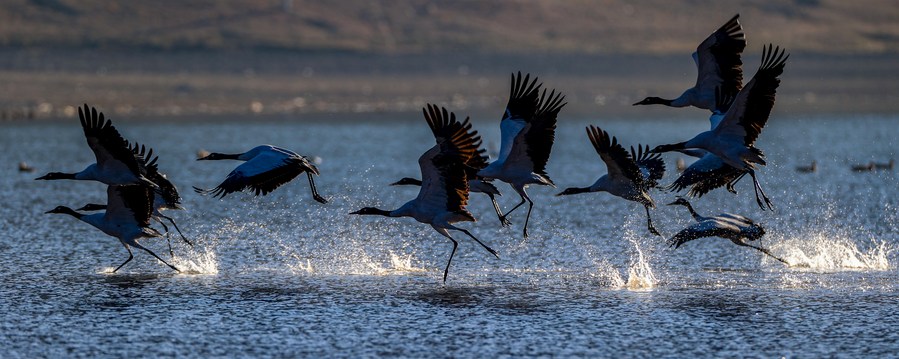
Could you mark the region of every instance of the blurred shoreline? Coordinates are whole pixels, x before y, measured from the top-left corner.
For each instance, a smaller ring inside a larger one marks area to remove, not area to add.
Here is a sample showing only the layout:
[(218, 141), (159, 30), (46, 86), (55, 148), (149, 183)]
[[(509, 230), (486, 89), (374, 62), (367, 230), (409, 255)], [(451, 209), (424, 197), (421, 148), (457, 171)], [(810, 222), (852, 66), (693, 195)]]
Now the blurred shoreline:
[[(118, 118), (170, 118), (174, 120), (246, 115), (303, 120), (307, 117), (325, 119), (332, 115), (365, 114), (417, 114), (426, 103), (437, 103), (464, 115), (496, 117), (507, 101), (509, 74), (517, 70), (538, 75), (545, 88), (561, 91), (568, 97), (567, 117), (690, 117), (705, 113), (697, 109), (677, 111), (661, 106), (630, 106), (647, 95), (674, 98), (695, 82), (695, 68), (689, 55), (635, 55), (532, 53), (526, 54), (466, 53), (395, 55), (343, 52), (253, 51), (183, 51), (167, 52), (41, 49), (0, 49), (0, 74), (5, 80), (0, 89), (0, 121), (23, 121), (75, 117), (75, 107), (82, 103), (89, 103)], [(891, 54), (846, 55), (791, 53), (778, 94), (775, 112), (802, 115), (851, 113), (882, 114), (899, 113), (899, 61)], [(744, 54), (744, 81), (749, 81), (758, 66), (760, 50), (751, 45)]]

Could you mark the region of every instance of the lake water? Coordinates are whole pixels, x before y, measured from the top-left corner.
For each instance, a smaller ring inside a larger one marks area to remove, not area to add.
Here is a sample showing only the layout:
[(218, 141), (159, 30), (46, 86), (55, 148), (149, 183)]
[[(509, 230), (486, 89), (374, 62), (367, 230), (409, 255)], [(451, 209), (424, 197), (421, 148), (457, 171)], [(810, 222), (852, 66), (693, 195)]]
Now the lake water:
[[(647, 232), (641, 206), (604, 193), (554, 197), (564, 187), (589, 185), (606, 170), (583, 133), (587, 124), (599, 125), (628, 145), (639, 142), (653, 145), (683, 140), (708, 126), (704, 115), (694, 120), (646, 119), (563, 120), (547, 171), (561, 188), (530, 187), (535, 203), (528, 240), (521, 237), (524, 209), (511, 216), (513, 227), (501, 229), (486, 196), (473, 194), (469, 208), (480, 221), (460, 224), (500, 253), (499, 261), (463, 235), (446, 284), (440, 278), (452, 245), (428, 226), (406, 219), (346, 215), (366, 205), (394, 209), (415, 196), (418, 189), (386, 186), (401, 177), (418, 176), (417, 157), (434, 143), (425, 121), (410, 114), (407, 120), (368, 122), (271, 121), (178, 123), (116, 122), (125, 137), (153, 146), (160, 157), (160, 167), (181, 190), (187, 211), (169, 212), (196, 246), (192, 249), (176, 240), (174, 264), (186, 270), (179, 275), (138, 249), (133, 260), (116, 274), (107, 273), (128, 257), (118, 241), (69, 216), (43, 214), (56, 206), (105, 201), (105, 186), (93, 182), (32, 180), (47, 171), (79, 171), (94, 160), (76, 120), (35, 124), (8, 123), (0, 126), (0, 148), (6, 155), (0, 180), (0, 229), (0, 357), (172, 356), (201, 357), (379, 356), (452, 357), (480, 356), (727, 357), (881, 357), (899, 354), (899, 280), (896, 251), (899, 246), (899, 183), (896, 172), (853, 173), (849, 167), (871, 161), (885, 162), (899, 154), (899, 118), (892, 116), (773, 117), (759, 139), (770, 164), (757, 172), (776, 209), (773, 213), (758, 209), (748, 177), (737, 185), (738, 196), (720, 189), (692, 203), (701, 214), (732, 212), (753, 217), (768, 229), (760, 244), (797, 266), (792, 268), (719, 238), (696, 239), (675, 251)], [(196, 195), (190, 187), (215, 187), (238, 162), (195, 162), (197, 151), (240, 152), (265, 142), (321, 158), (318, 190), (332, 201), (324, 206), (312, 200), (303, 177), (262, 198), (236, 192), (222, 200)], [(693, 222), (684, 208), (665, 206), (675, 195), (652, 192), (660, 207), (652, 212), (658, 230), (667, 238)], [(474, 123), (492, 152), (498, 147), (498, 119), (478, 119)], [(519, 201), (508, 185), (498, 183), (504, 210)], [(168, 261), (168, 251), (162, 238), (142, 242)], [(676, 154), (668, 154), (665, 184), (674, 180)], [(818, 173), (801, 174), (794, 167), (818, 161)], [(36, 174), (15, 171), (19, 160), (38, 168)]]

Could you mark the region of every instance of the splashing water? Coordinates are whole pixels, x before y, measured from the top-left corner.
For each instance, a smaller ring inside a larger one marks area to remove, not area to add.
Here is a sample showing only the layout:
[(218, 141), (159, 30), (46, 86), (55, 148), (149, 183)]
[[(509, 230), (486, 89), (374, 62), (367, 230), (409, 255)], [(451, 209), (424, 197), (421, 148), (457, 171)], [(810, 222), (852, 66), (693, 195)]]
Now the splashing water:
[[(872, 240), (870, 246), (862, 250), (857, 243), (849, 238), (821, 233), (817, 233), (806, 237), (793, 237), (780, 240), (773, 246), (775, 250), (781, 253), (786, 253), (783, 257), (786, 261), (790, 262), (792, 267), (799, 267), (822, 271), (857, 270), (875, 270), (882, 271), (891, 269), (889, 256), (895, 249), (887, 243), (882, 241)], [(766, 257), (765, 261), (772, 260)]]
[(634, 239), (630, 239), (630, 242), (634, 245), (635, 255), (632, 255), (628, 270), (628, 275), (626, 284), (626, 288), (633, 290), (644, 290), (653, 288), (657, 282), (648, 261), (642, 251), (638, 242)]
[(624, 288), (627, 284), (621, 275), (620, 271), (612, 264), (604, 260), (597, 264), (598, 268), (598, 276), (608, 282), (610, 287), (615, 288)]
[(390, 250), (389, 252), (390, 260), (389, 267), (385, 267), (378, 263), (371, 261), (368, 262), (368, 266), (378, 275), (399, 274), (418, 272), (426, 272), (427, 269), (415, 267), (412, 263), (412, 255), (399, 255)]
[(209, 248), (205, 248), (202, 252), (191, 252), (187, 257), (175, 256), (172, 260), (172, 264), (176, 267), (180, 269), (182, 274), (218, 274), (218, 262), (215, 251)]

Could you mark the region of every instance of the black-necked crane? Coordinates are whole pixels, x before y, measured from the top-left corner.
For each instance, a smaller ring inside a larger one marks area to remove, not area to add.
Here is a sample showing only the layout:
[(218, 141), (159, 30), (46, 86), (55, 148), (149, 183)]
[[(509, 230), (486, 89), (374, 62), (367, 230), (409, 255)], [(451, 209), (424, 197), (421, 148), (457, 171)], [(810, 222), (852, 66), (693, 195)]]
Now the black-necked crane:
[[(487, 180), (477, 176), (477, 172), (487, 166), (487, 161), (486, 150), (480, 147), (474, 156), (472, 156), (466, 164), (469, 169), (467, 173), (469, 192), (474, 193), (484, 193), (489, 197), (502, 226), (506, 227), (511, 224), (508, 219), (504, 216), (496, 200), (496, 196), (502, 196), (497, 187)], [(405, 177), (396, 182), (390, 184), (391, 186), (406, 185), (422, 186), (422, 181), (415, 178)], [(468, 118), (463, 122), (463, 126), (469, 127)]]
[[(664, 188), (667, 190), (679, 192), (689, 187), (688, 196), (698, 198), (715, 189), (723, 186), (730, 192), (736, 194), (734, 186), (748, 172), (727, 164), (718, 156), (702, 149), (691, 148), (676, 150), (684, 154), (699, 158), (688, 166), (674, 182)], [(724, 115), (733, 102), (735, 96), (724, 94), (718, 89), (715, 93), (716, 99), (716, 104), (709, 118), (711, 131), (724, 119)]]
[[(702, 132), (691, 139), (680, 143), (657, 146), (652, 152), (662, 152), (675, 151), (688, 148), (700, 148), (718, 156), (725, 163), (738, 169), (746, 171), (753, 179), (758, 207), (773, 209), (771, 202), (760, 186), (755, 174), (755, 165), (766, 165), (762, 151), (753, 145), (768, 119), (775, 100), (776, 90), (780, 83), (778, 76), (782, 74), (788, 55), (778, 47), (768, 46), (763, 51), (761, 66), (753, 78), (738, 94), (722, 120), (713, 130)], [(766, 202), (763, 206), (762, 199)]]
[(142, 159), (131, 151), (126, 140), (119, 133), (103, 113), (85, 104), (83, 108), (78, 109), (80, 121), (88, 144), (95, 155), (96, 163), (90, 165), (79, 173), (73, 173), (51, 172), (35, 179), (42, 180), (73, 179), (78, 180), (94, 180), (110, 185), (129, 185), (140, 184), (155, 188), (158, 186), (146, 177), (146, 170), (142, 163)]
[(588, 136), (594, 148), (607, 167), (607, 174), (600, 177), (589, 187), (571, 187), (557, 194), (557, 196), (594, 192), (607, 192), (615, 196), (644, 205), (647, 217), (647, 228), (652, 234), (661, 235), (654, 227), (651, 220), (649, 209), (656, 207), (648, 192), (650, 188), (658, 187), (658, 182), (664, 175), (665, 165), (658, 154), (651, 154), (648, 147), (639, 146), (636, 152), (632, 146), (630, 153), (613, 137), (603, 130), (592, 125), (586, 128)]
[(810, 165), (804, 166), (798, 166), (796, 167), (796, 171), (800, 173), (813, 173), (817, 171), (817, 161), (813, 160)]
[(765, 230), (761, 225), (742, 215), (723, 213), (716, 216), (705, 217), (698, 214), (687, 200), (679, 196), (676, 201), (668, 205), (681, 205), (687, 207), (696, 222), (676, 234), (667, 243), (676, 249), (685, 243), (691, 240), (708, 237), (718, 237), (728, 239), (736, 245), (755, 249), (789, 266), (790, 263), (774, 255), (767, 249), (750, 244), (745, 241), (756, 241), (765, 234)]
[(321, 203), (328, 203), (326, 199), (318, 194), (312, 175), (319, 175), (318, 168), (304, 157), (290, 150), (270, 145), (260, 145), (244, 153), (232, 154), (212, 153), (196, 160), (238, 160), (246, 162), (236, 167), (226, 178), (223, 182), (213, 189), (204, 189), (193, 187), (196, 192), (202, 194), (211, 194), (215, 197), (222, 198), (230, 193), (250, 189), (256, 196), (266, 195), (282, 185), (290, 181), (300, 174), (305, 172), (308, 179), (313, 199)]
[(657, 97), (648, 97), (633, 105), (641, 105), (660, 104), (673, 107), (681, 107), (692, 106), (712, 110), (715, 104), (715, 92), (717, 87), (729, 94), (735, 94), (741, 90), (742, 84), (742, 64), (741, 55), (746, 45), (746, 41), (739, 20), (739, 13), (705, 39), (692, 55), (698, 72), (695, 86), (687, 90), (676, 99), (664, 99)]
[(421, 223), (429, 224), (440, 234), (451, 240), (453, 248), (444, 272), (443, 279), (445, 283), (449, 268), (458, 244), (447, 230), (459, 230), (474, 240), (490, 253), (498, 258), (497, 252), (484, 244), (467, 230), (453, 225), (454, 222), (477, 221), (466, 208), (469, 192), (466, 164), (472, 156), (476, 156), (480, 141), (476, 131), (472, 131), (467, 119), (462, 122), (457, 121), (454, 114), (436, 106), (429, 105), (423, 111), (425, 118), (435, 137), (437, 144), (425, 152), (418, 160), (422, 177), (422, 185), (417, 197), (395, 210), (385, 210), (372, 207), (363, 208), (349, 214), (366, 215), (379, 215), (389, 217), (410, 217)]
[(171, 265), (147, 248), (137, 242), (141, 239), (162, 236), (157, 230), (149, 227), (149, 222), (153, 211), (152, 200), (152, 189), (147, 186), (137, 185), (127, 185), (125, 186), (108, 186), (106, 210), (104, 213), (89, 214), (83, 214), (65, 206), (59, 206), (45, 213), (67, 214), (95, 227), (108, 235), (118, 238), (129, 254), (129, 258), (113, 270), (114, 273), (134, 258), (130, 247), (135, 247), (145, 251), (174, 270), (181, 272), (178, 268)]
[(517, 76), (512, 75), (510, 97), (500, 124), (501, 132), (500, 152), (498, 158), (476, 174), (484, 179), (495, 179), (508, 183), (521, 196), (521, 201), (501, 217), (504, 218), (528, 201), (529, 206), (523, 230), (523, 237), (528, 238), (528, 223), (533, 206), (533, 202), (525, 190), (531, 184), (555, 186), (545, 169), (553, 146), (558, 113), (568, 103), (563, 103), (564, 96), (554, 90), (548, 94), (544, 88), (542, 95), (538, 96), (541, 84), (537, 84), (536, 76), (531, 82), (529, 74), (522, 78), (520, 71)]
[[(147, 171), (147, 177), (160, 187), (150, 192), (153, 197), (153, 211), (152, 218), (162, 225), (165, 232), (168, 244), (170, 255), (174, 256), (169, 235), (168, 237), (169, 230), (164, 220), (169, 221), (177, 231), (183, 241), (193, 248), (193, 245), (183, 234), (173, 218), (165, 215), (162, 212), (166, 210), (183, 210), (180, 194), (174, 184), (168, 180), (166, 175), (158, 170), (158, 156), (153, 156), (153, 150), (145, 146), (135, 143), (129, 146), (134, 153), (140, 156)], [(87, 211), (106, 210), (106, 205), (90, 203), (78, 209), (80, 211)]]
[[(471, 193), (483, 193), (489, 197), (502, 226), (505, 227), (511, 225), (511, 223), (508, 219), (504, 217), (502, 212), (496, 199), (496, 196), (501, 196), (501, 194), (497, 187), (488, 181), (479, 179), (471, 179), (469, 182), (469, 188)], [(392, 186), (411, 185), (418, 186), (422, 186), (422, 181), (418, 179), (409, 177), (405, 177), (396, 182), (389, 184)]]

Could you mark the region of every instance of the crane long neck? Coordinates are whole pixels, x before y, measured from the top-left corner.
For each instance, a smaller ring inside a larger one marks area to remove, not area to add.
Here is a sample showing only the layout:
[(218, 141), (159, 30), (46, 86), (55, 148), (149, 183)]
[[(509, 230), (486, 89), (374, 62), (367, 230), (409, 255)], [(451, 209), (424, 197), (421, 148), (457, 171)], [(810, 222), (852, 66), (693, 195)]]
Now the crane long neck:
[(69, 179), (76, 179), (76, 177), (77, 173), (70, 173), (54, 172), (50, 172), (43, 176), (36, 178), (38, 180), (48, 180)]
[(352, 212), (349, 214), (366, 215), (377, 215), (389, 217), (393, 217), (392, 212), (385, 210), (372, 207), (365, 207), (358, 211)]
[(665, 152), (676, 151), (687, 148), (686, 145), (687, 141), (683, 142), (673, 144), (661, 145), (660, 145), (655, 148), (650, 152), (654, 153), (661, 153)]
[(61, 206), (54, 212), (52, 213), (58, 213), (71, 215), (77, 219), (82, 220), (87, 215), (78, 212), (68, 207)]
[(218, 154), (215, 159), (226, 159), (235, 160), (240, 159), (240, 157), (244, 154), (240, 153), (242, 154)]
[(207, 156), (199, 159), (197, 160), (224, 160), (228, 159), (233, 160), (239, 160), (240, 158), (243, 154), (228, 154), (216, 153), (212, 153)]
[(691, 214), (694, 219), (698, 221), (700, 221), (705, 218), (697, 213), (689, 202), (685, 202), (685, 205)]

